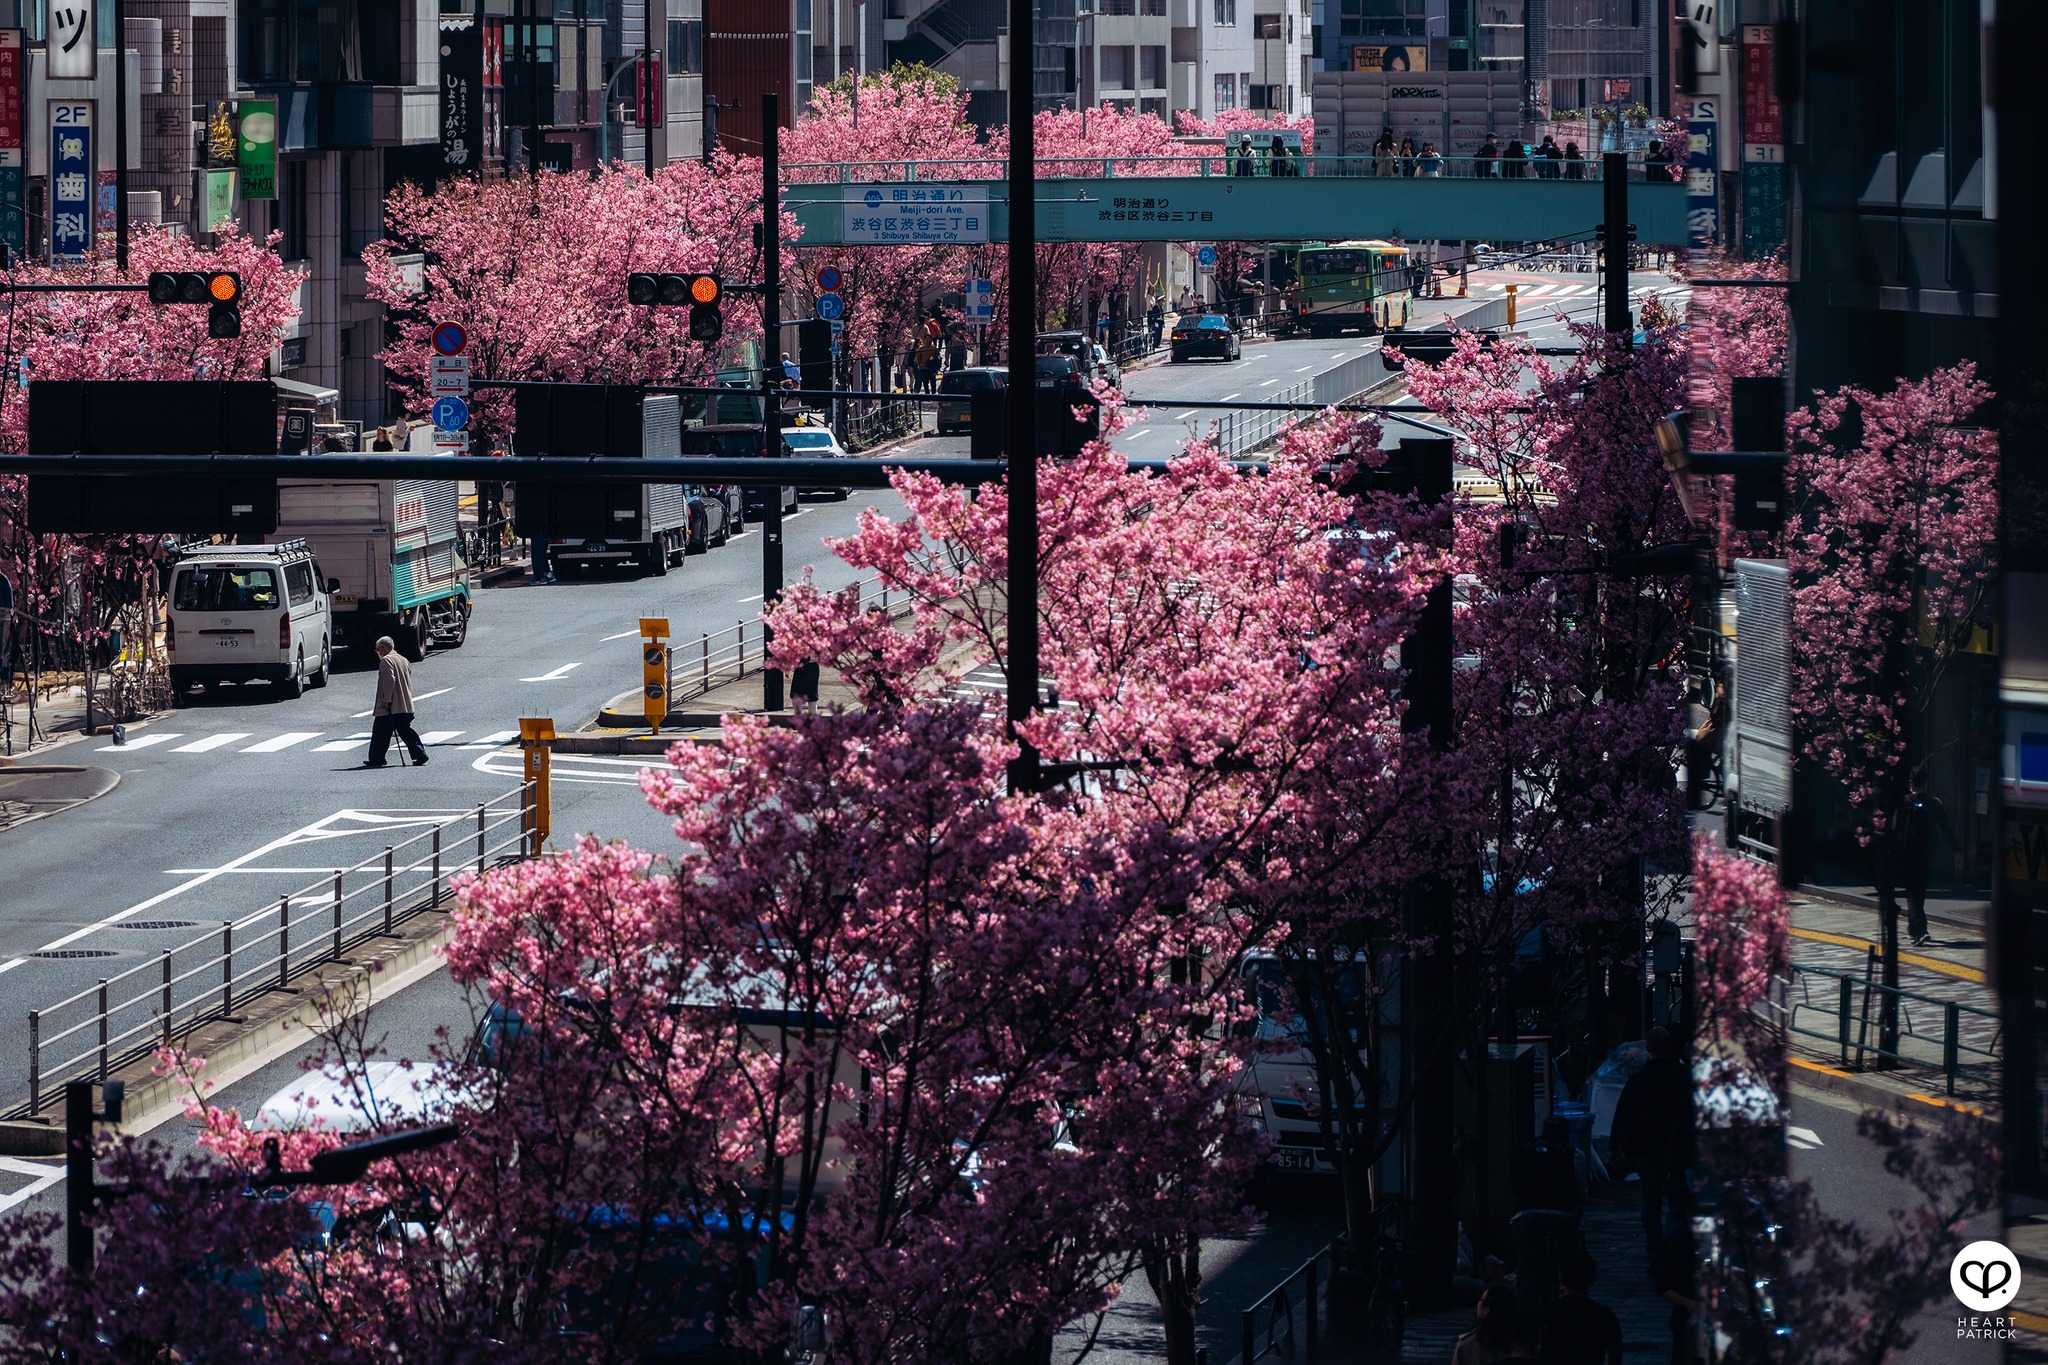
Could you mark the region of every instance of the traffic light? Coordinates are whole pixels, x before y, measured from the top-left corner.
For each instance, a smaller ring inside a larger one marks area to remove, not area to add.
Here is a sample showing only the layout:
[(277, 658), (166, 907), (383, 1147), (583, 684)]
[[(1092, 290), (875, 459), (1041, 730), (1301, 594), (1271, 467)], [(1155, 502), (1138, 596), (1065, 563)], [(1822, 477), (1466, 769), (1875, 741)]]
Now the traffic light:
[(231, 339), (241, 336), (241, 313), (242, 287), (238, 272), (229, 271), (193, 271), (177, 272), (151, 272), (148, 281), (148, 293), (151, 303), (159, 305), (209, 305), (208, 336), (217, 339)]
[(723, 337), (722, 307), (723, 286), (717, 274), (705, 274), (633, 272), (627, 276), (627, 299), (634, 306), (687, 306), (691, 308), (689, 331), (692, 340), (715, 343)]

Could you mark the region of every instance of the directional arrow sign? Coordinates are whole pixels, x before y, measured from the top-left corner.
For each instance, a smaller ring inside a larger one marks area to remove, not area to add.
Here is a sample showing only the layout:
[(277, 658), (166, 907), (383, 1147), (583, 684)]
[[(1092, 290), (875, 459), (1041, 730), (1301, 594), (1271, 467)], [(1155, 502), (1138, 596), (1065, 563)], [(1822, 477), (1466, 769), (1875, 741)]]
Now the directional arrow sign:
[(431, 409), (431, 420), (437, 429), (445, 431), (460, 431), (467, 427), (470, 415), (468, 405), (463, 399), (451, 395), (438, 398)]
[(467, 397), (470, 383), (470, 364), (467, 356), (451, 356), (435, 355), (430, 357), (429, 389), (431, 395), (437, 398), (443, 396)]

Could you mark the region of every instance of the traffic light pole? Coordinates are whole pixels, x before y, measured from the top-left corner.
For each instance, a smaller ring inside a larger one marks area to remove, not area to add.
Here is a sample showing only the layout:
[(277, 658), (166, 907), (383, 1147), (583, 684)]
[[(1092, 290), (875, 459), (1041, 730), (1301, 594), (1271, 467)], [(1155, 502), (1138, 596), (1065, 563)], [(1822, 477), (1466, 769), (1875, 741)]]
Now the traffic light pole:
[[(1032, 66), (1033, 0), (1009, 0), (1009, 158), (1007, 171), (1009, 211), (1007, 355), (1009, 401), (1005, 403), (1005, 442), (1007, 450), (1007, 716), (1012, 729), (1028, 720), (1038, 705), (1040, 663), (1038, 621), (1038, 489), (1035, 431), (1035, 204)], [(1013, 792), (1037, 789), (1039, 775), (1037, 750), (1018, 737), (1019, 754), (1011, 763), (1008, 787)]]
[[(781, 268), (779, 234), (779, 114), (777, 93), (767, 92), (762, 96), (763, 148), (762, 282), (761, 287), (763, 325), (761, 383), (764, 458), (774, 459), (780, 456), (780, 304)], [(783, 564), (781, 483), (770, 484), (763, 491), (763, 617), (777, 604), (783, 583)], [(779, 712), (785, 705), (784, 675), (772, 666), (763, 669), (763, 711), (769, 713)], [(772, 628), (764, 627), (764, 652), (772, 637)]]
[(124, 0), (112, 0), (112, 13), (115, 32), (115, 196), (117, 273), (125, 275), (129, 268), (129, 188), (126, 146), (128, 131), (128, 86), (126, 65), (125, 20)]
[(1603, 221), (1605, 306), (1603, 328), (1632, 338), (1634, 329), (1629, 303), (1629, 238), (1627, 176), (1628, 170), (1626, 153), (1603, 153)]

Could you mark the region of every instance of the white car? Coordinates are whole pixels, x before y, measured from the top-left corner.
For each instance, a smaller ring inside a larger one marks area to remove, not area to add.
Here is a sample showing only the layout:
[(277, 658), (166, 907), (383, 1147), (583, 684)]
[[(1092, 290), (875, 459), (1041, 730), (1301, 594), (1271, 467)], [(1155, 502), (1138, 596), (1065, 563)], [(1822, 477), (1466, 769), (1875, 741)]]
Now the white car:
[[(791, 456), (798, 459), (849, 458), (849, 452), (841, 445), (832, 431), (827, 427), (807, 425), (783, 429), (782, 436)], [(850, 486), (818, 486), (808, 485), (798, 487), (798, 495), (818, 493), (830, 494), (842, 499), (848, 497), (852, 490)]]
[(359, 1079), (327, 1070), (305, 1074), (265, 1100), (248, 1122), (256, 1130), (293, 1131), (315, 1127), (342, 1134), (360, 1133), (374, 1127), (401, 1128), (444, 1113), (455, 1098), (447, 1076), (436, 1065), (377, 1060), (366, 1065)]
[(185, 550), (173, 566), (166, 634), (170, 681), (178, 696), (195, 686), (262, 681), (278, 687), (286, 697), (298, 698), (306, 687), (324, 687), (328, 681), (332, 648), (331, 593), (334, 581), (326, 579), (305, 540), (297, 539), (271, 545), (205, 545)]

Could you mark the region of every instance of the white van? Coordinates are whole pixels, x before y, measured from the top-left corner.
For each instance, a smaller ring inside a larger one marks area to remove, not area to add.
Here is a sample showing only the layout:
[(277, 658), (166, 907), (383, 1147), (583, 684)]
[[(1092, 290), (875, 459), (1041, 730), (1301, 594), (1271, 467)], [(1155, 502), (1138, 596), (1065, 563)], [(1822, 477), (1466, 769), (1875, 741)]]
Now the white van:
[(210, 545), (187, 548), (172, 566), (166, 634), (170, 679), (175, 693), (226, 682), (267, 681), (296, 699), (306, 687), (326, 686), (332, 651), (331, 589), (304, 539), (269, 545)]

